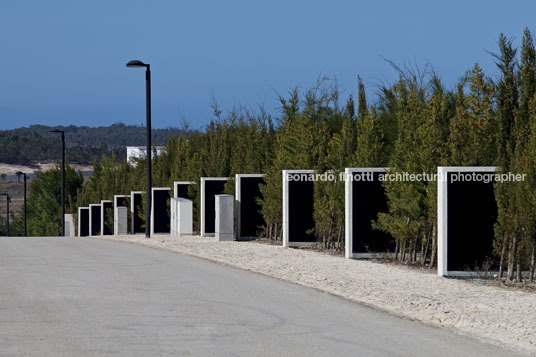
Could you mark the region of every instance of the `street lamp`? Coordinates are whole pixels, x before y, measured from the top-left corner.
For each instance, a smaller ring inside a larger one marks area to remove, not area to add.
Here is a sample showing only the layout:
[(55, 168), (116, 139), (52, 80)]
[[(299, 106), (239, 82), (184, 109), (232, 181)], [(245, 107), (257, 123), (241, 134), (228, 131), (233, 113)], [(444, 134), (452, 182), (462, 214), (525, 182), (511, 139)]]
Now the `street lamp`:
[(16, 174), (19, 178), (22, 174), (24, 178), (24, 235), (26, 238), (27, 234), (27, 212), (26, 208), (27, 194), (27, 174), (23, 172), (20, 171), (16, 172)]
[(50, 132), (55, 133), (61, 133), (62, 147), (62, 159), (61, 182), (61, 195), (62, 215), (62, 229), (61, 236), (65, 236), (65, 144), (64, 131), (57, 129), (55, 129)]
[(151, 178), (151, 130), (151, 84), (150, 65), (137, 60), (132, 60), (125, 65), (130, 68), (146, 68), (146, 124), (147, 136), (146, 149), (147, 169), (146, 210), (146, 215), (145, 234), (146, 238), (150, 238), (151, 198), (151, 185), (152, 187)]
[(6, 232), (6, 236), (9, 236), (9, 209), (10, 197), (8, 193), (6, 192), (2, 192), (1, 194), (0, 192), (0, 196), (6, 196), (7, 200), (6, 201), (7, 212), (6, 217), (6, 228), (7, 228)]

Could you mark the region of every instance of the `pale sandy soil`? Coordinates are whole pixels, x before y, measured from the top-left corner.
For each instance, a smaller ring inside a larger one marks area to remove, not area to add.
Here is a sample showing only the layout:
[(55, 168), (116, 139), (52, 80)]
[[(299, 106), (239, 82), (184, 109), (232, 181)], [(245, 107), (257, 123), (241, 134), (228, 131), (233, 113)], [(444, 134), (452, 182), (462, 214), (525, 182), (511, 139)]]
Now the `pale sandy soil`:
[[(39, 163), (35, 165), (31, 166), (23, 165), (15, 165), (3, 163), (0, 163), (0, 174), (3, 173), (7, 175), (12, 175), (19, 171), (23, 172), (28, 174), (33, 173), (39, 169), (46, 171), (54, 167), (56, 163)], [(87, 165), (69, 164), (77, 170), (82, 171), (90, 171), (94, 169), (91, 165)]]
[(446, 328), (532, 355), (536, 355), (536, 294), (490, 286), (472, 284), (457, 280), (439, 277), (432, 273), (404, 267), (359, 260), (351, 260), (316, 252), (248, 242), (216, 242), (214, 238), (188, 237), (172, 238), (168, 235), (159, 235), (147, 240), (143, 235), (106, 236), (107, 239), (121, 240), (199, 257), (274, 277), (321, 290), (411, 319)]

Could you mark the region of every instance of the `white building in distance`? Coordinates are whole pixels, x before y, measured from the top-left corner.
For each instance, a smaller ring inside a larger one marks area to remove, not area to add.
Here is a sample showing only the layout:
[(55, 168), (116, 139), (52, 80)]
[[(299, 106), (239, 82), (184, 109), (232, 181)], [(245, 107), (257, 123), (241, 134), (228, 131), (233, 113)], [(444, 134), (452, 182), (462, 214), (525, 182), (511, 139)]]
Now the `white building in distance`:
[[(127, 157), (127, 162), (134, 165), (136, 157), (137, 158), (144, 158), (146, 155), (146, 147), (144, 146), (128, 146), (126, 147)], [(159, 155), (166, 148), (163, 146), (156, 146), (156, 154)]]

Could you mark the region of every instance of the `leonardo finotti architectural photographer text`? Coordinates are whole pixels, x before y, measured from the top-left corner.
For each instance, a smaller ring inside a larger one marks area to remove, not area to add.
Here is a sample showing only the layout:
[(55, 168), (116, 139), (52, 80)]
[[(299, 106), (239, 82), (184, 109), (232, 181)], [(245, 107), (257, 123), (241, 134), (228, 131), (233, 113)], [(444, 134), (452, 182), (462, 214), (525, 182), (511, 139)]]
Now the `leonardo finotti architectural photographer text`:
[(506, 173), (470, 172), (465, 173), (463, 172), (450, 173), (447, 175), (435, 173), (425, 173), (391, 172), (378, 173), (370, 172), (363, 172), (348, 174), (344, 172), (336, 173), (330, 171), (322, 173), (290, 173), (286, 175), (286, 181), (321, 181), (325, 182), (346, 181), (399, 181), (403, 182), (424, 181), (446, 181), (448, 178), (450, 182), (482, 182), (486, 183), (493, 182), (523, 182), (528, 174), (515, 174), (510, 172)]

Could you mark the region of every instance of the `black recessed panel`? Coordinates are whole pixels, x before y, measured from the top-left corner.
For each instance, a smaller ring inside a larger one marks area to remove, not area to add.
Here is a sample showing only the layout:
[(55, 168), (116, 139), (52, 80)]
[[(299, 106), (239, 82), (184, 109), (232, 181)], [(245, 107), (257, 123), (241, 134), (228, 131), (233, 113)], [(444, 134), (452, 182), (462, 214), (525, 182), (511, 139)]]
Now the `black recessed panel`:
[(314, 200), (314, 182), (310, 181), (288, 181), (288, 216), (289, 242), (306, 243), (313, 243), (317, 240), (313, 233), (308, 231), (314, 228), (313, 208)]
[(128, 204), (128, 197), (116, 197), (117, 208), (118, 207), (129, 207)]
[(103, 235), (112, 235), (113, 233), (113, 202), (102, 202), (103, 216), (104, 220), (103, 229)]
[(189, 196), (188, 190), (191, 184), (177, 184), (175, 185), (177, 192), (177, 198), (193, 199)]
[(378, 213), (383, 212), (387, 212), (388, 208), (387, 203), (387, 199), (382, 182), (378, 179), (382, 172), (372, 172), (373, 181), (359, 180), (352, 180), (352, 253), (367, 253), (394, 252), (395, 244), (393, 237), (389, 234), (372, 228), (371, 221), (377, 219)]
[(140, 217), (140, 210), (142, 210), (143, 209), (142, 204), (142, 194), (140, 193), (135, 193), (137, 194), (133, 194), (133, 205), (134, 209), (133, 214), (131, 218), (133, 220), (133, 224), (134, 232), (132, 233), (142, 233), (146, 231), (142, 228), (142, 224), (144, 223)]
[(89, 209), (81, 209), (80, 211), (80, 215), (79, 219), (80, 225), (79, 224), (80, 229), (79, 236), (89, 236)]
[(257, 199), (262, 198), (259, 185), (265, 181), (262, 177), (240, 177), (240, 195), (241, 199), (240, 206), (240, 235), (243, 237), (257, 237), (260, 227), (264, 226), (265, 222), (261, 212), (261, 206), (257, 203)]
[(153, 201), (154, 205), (153, 210), (154, 214), (153, 221), (154, 226), (153, 229), (154, 233), (170, 233), (170, 191), (168, 190), (153, 190)]
[(91, 235), (100, 235), (101, 215), (101, 207), (100, 205), (98, 206), (92, 206), (90, 207), (91, 213)]
[(215, 195), (224, 193), (224, 188), (226, 181), (222, 180), (205, 180), (204, 183), (205, 187), (204, 196), (205, 218), (204, 222), (205, 226), (205, 233), (215, 233)]
[[(447, 221), (448, 242), (447, 253), (447, 271), (461, 271), (472, 270), (482, 266), (486, 259), (491, 258), (493, 253), (494, 224), (497, 217), (497, 207), (494, 194), (493, 182), (486, 183), (476, 181), (450, 182), (452, 173), (447, 173)], [(490, 174), (485, 172), (475, 172), (479, 174)]]

